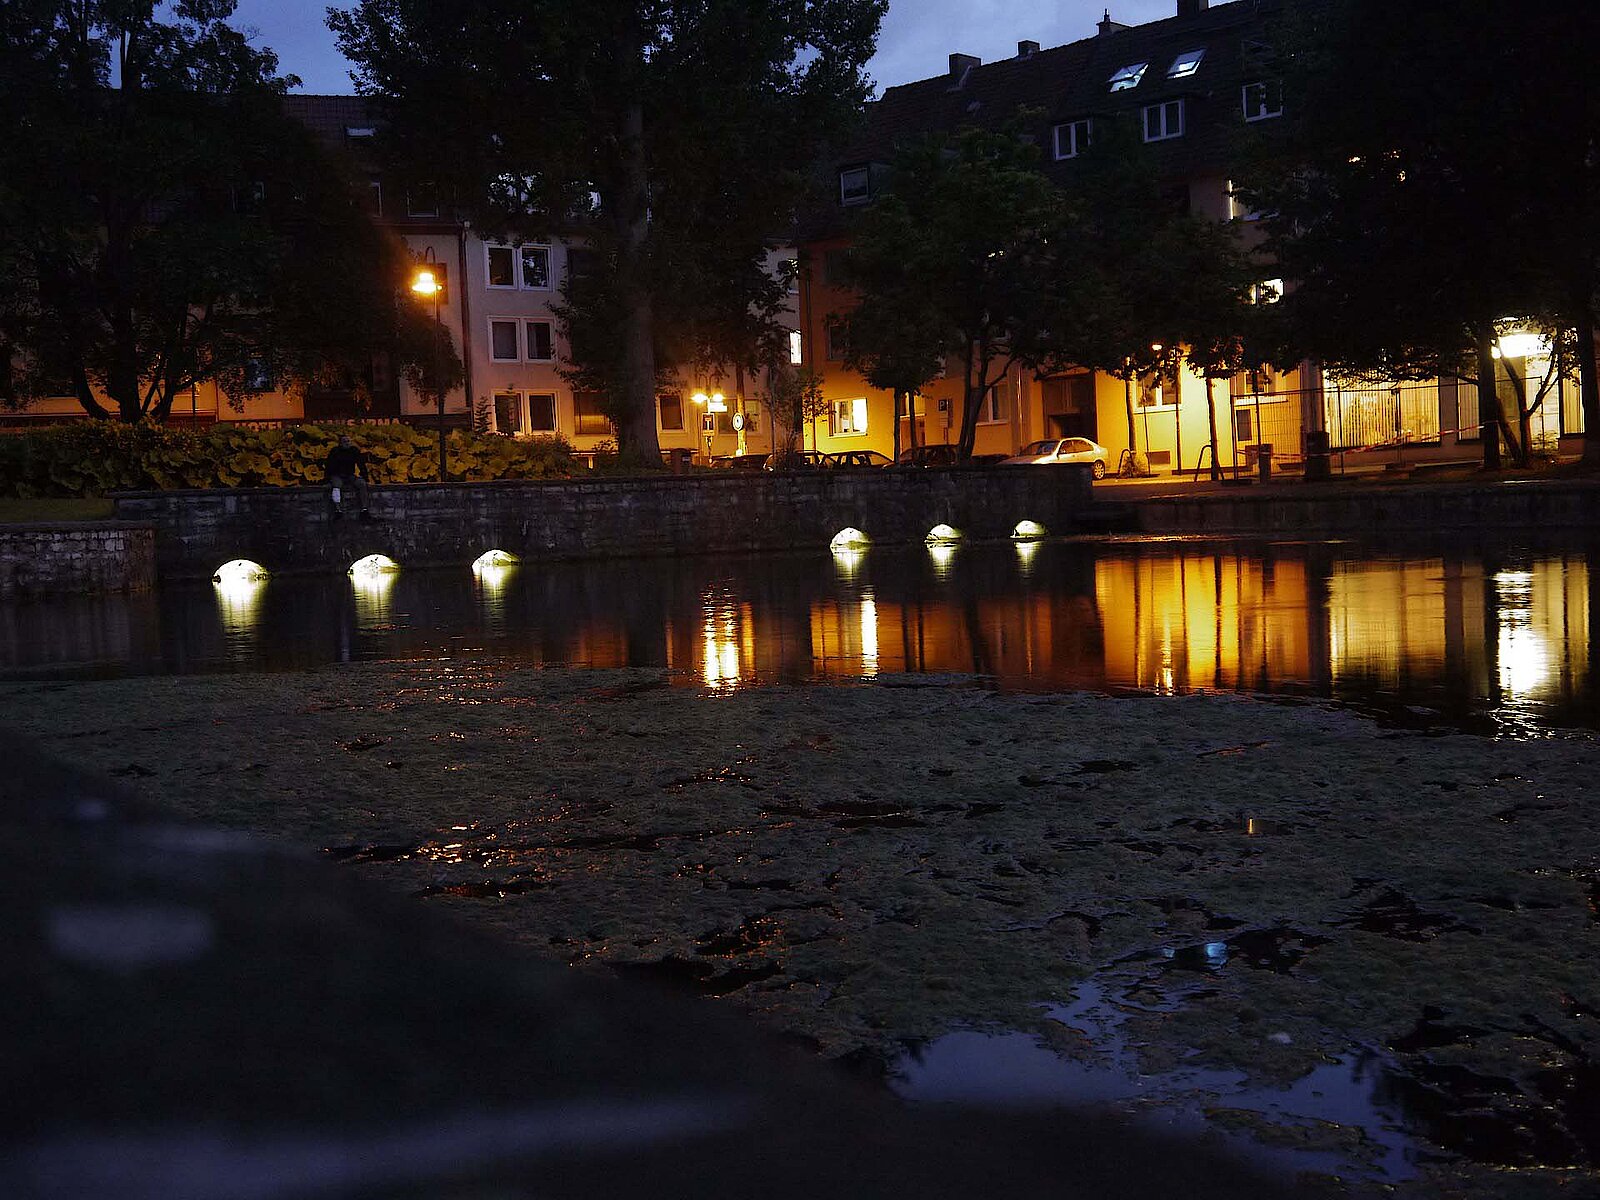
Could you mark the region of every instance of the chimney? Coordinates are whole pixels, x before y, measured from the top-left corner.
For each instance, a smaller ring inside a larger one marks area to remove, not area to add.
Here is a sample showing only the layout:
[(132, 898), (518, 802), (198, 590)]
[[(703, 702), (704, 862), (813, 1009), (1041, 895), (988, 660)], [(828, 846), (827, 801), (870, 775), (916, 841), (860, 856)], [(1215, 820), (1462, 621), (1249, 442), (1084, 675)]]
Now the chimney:
[(1029, 58), (1036, 54), (1040, 51), (1040, 43), (1032, 40), (1022, 40), (1017, 43), (1017, 57), (1023, 59)]
[(967, 54), (953, 53), (949, 55), (949, 76), (952, 87), (959, 87), (963, 85), (970, 70), (981, 65), (981, 58)]
[(1106, 8), (1104, 17), (1097, 25), (1098, 36), (1104, 36), (1108, 34), (1128, 28), (1128, 26), (1114, 21), (1110, 16), (1109, 9)]
[(1209, 0), (1177, 0), (1177, 16), (1181, 18), (1197, 16), (1208, 9)]

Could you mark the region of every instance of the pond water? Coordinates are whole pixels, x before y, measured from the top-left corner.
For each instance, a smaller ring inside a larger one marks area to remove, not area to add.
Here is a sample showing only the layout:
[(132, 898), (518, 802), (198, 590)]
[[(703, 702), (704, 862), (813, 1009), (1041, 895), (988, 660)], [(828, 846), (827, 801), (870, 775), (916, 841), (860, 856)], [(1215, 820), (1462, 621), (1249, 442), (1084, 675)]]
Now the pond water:
[(685, 683), (721, 690), (752, 684), (926, 673), (976, 673), (1005, 688), (1307, 694), (1349, 701), (1407, 722), (1514, 730), (1597, 723), (1595, 662), (1600, 650), (1600, 571), (1591, 569), (1600, 540), (1485, 546), (1424, 540), (1378, 546), (1344, 542), (1203, 542), (1167, 539), (1102, 539), (923, 547), (876, 547), (860, 551), (622, 560), (380, 574), (365, 578), (285, 576), (254, 583), (171, 585), (147, 596), (86, 598), (0, 606), (0, 678), (292, 669), (360, 660), (485, 656), (535, 664), (668, 667)]

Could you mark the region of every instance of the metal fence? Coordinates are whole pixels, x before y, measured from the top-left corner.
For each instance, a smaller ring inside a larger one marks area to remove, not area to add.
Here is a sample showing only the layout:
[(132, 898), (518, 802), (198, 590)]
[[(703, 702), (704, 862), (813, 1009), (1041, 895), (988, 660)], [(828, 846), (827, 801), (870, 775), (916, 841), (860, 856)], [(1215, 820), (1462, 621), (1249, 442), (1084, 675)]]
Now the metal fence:
[(1322, 395), (1331, 449), (1348, 451), (1434, 443), (1440, 440), (1439, 388), (1436, 381), (1351, 387), (1328, 380)]

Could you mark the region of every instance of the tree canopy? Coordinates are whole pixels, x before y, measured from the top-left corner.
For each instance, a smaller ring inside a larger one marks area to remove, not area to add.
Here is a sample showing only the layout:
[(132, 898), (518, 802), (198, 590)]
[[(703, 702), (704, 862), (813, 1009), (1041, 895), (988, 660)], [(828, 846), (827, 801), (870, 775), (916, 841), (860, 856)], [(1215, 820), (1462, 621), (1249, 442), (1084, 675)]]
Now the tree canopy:
[[(563, 234), (585, 238), (594, 272), (584, 296), (567, 295), (569, 333), (579, 365), (605, 395), (625, 457), (652, 462), (658, 453), (653, 407), (658, 378), (657, 354), (679, 334), (660, 337), (656, 326), (699, 323), (702, 333), (685, 335), (692, 348), (745, 340), (703, 332), (762, 304), (767, 290), (750, 269), (765, 261), (770, 241), (788, 228), (810, 164), (823, 143), (856, 116), (869, 91), (862, 66), (871, 55), (887, 0), (487, 0), (466, 6), (452, 0), (363, 0), (329, 16), (342, 50), (357, 66), (357, 86), (376, 103), (385, 125), (385, 150), (400, 171), (418, 181), (439, 181), (478, 228), (513, 238)], [(599, 330), (581, 327), (590, 310), (604, 318)]]
[(13, 406), (43, 394), (72, 394), (95, 416), (164, 420), (177, 397), (200, 383), (217, 382), (233, 401), (278, 384), (331, 383), (363, 390), (374, 351), (395, 347), (404, 366), (434, 358), (433, 329), (396, 301), (399, 253), (358, 209), (345, 179), (305, 128), (285, 113), (282, 97), (293, 78), (278, 75), (276, 59), (229, 25), (232, 0), (179, 0), (171, 5), (19, 0), (0, 15), (0, 117), (11, 135), (6, 173), (0, 180), (0, 256), (6, 278), (0, 296), (0, 386)]

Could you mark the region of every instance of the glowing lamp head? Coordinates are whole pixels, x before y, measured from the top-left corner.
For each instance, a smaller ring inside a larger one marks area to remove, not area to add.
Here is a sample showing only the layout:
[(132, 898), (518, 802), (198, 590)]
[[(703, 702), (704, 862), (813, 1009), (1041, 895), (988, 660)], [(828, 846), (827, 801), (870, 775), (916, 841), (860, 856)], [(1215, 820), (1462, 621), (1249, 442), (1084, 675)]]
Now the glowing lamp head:
[(431, 298), (439, 294), (441, 287), (436, 271), (426, 267), (418, 269), (414, 275), (411, 285), (412, 292), (420, 297)]
[(846, 527), (838, 532), (830, 541), (830, 549), (836, 553), (851, 551), (859, 551), (870, 545), (870, 540), (866, 534), (853, 527)]
[(704, 391), (693, 393), (692, 402), (698, 406), (707, 406), (710, 402), (710, 398)]
[(709, 400), (708, 411), (715, 412), (724, 412), (728, 411), (725, 395), (720, 392), (715, 392), (710, 395)]
[(947, 545), (960, 541), (962, 537), (960, 531), (947, 524), (942, 523), (933, 527), (927, 535), (926, 542), (931, 545)]
[(1035, 540), (1047, 536), (1047, 531), (1043, 526), (1036, 522), (1029, 520), (1023, 520), (1017, 524), (1012, 534), (1012, 538), (1019, 541)]

